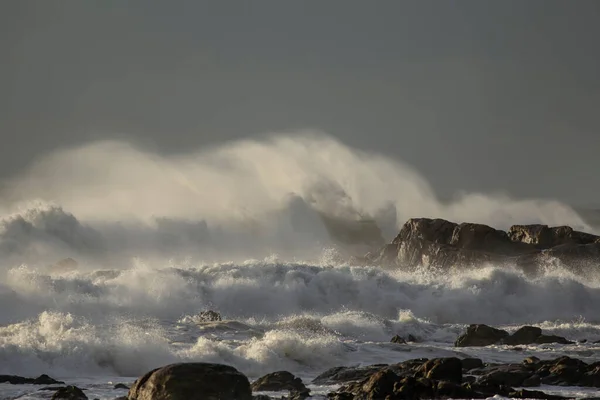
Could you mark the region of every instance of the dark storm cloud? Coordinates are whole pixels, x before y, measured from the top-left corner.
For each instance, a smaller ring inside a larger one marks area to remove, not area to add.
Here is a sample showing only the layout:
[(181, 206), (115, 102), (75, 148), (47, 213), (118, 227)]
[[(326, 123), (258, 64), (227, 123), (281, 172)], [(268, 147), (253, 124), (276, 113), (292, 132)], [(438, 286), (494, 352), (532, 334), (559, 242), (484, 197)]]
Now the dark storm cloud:
[(350, 145), (398, 157), (421, 170), (443, 197), (459, 190), (504, 191), (522, 196), (548, 196), (580, 204), (600, 202), (596, 176), (600, 166), (599, 150), (600, 58), (598, 50), (600, 3), (593, 1), (426, 1), (234, 2), (150, 1), (55, 1), (2, 1), (1, 5), (0, 130), (3, 140), (0, 156), (1, 177), (11, 176), (41, 154), (55, 148), (101, 138), (122, 137), (166, 153), (274, 131), (313, 128), (324, 130)]

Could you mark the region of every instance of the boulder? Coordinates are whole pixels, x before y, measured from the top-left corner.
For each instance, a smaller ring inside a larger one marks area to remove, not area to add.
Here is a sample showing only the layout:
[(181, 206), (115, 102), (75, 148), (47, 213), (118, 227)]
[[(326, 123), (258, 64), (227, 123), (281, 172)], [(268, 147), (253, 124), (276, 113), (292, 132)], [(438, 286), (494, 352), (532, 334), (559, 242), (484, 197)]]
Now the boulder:
[(70, 385), (59, 389), (54, 393), (51, 399), (54, 400), (88, 400), (88, 398), (83, 391), (79, 388), (75, 386)]
[(396, 335), (391, 339), (391, 343), (402, 344), (406, 344), (407, 342), (401, 336), (397, 335)]
[(461, 360), (455, 357), (451, 357), (447, 358), (442, 358), (432, 359), (424, 363), (416, 372), (415, 377), (422, 377), (433, 380), (439, 380), (452, 382), (458, 384), (462, 384), (462, 364)]
[(198, 316), (198, 320), (201, 322), (209, 322), (222, 321), (222, 317), (219, 313), (212, 310), (202, 311)]
[(455, 347), (481, 347), (495, 344), (509, 336), (507, 331), (498, 329), (482, 324), (473, 324), (468, 327), (466, 332), (457, 339), (455, 343)]
[(136, 381), (128, 392), (128, 400), (202, 400), (252, 400), (252, 395), (248, 378), (231, 366), (208, 363), (180, 363), (169, 365), (150, 371)]
[(532, 224), (534, 225), (514, 225), (509, 229), (508, 236), (512, 241), (525, 243), (534, 245), (540, 249), (548, 249), (557, 246), (567, 244), (588, 244), (600, 242), (600, 237), (598, 236), (582, 232), (575, 231), (570, 227), (566, 226), (552, 227), (545, 225)]
[(542, 331), (541, 328), (530, 326), (524, 326), (519, 329), (511, 335), (503, 339), (502, 342), (503, 344), (512, 345), (523, 345), (535, 343), (536, 339), (542, 335)]
[(251, 384), (252, 391), (288, 391), (292, 394), (297, 394), (305, 393), (307, 397), (310, 391), (306, 387), (300, 378), (298, 378), (289, 372), (285, 371), (278, 371), (266, 375), (258, 379)]

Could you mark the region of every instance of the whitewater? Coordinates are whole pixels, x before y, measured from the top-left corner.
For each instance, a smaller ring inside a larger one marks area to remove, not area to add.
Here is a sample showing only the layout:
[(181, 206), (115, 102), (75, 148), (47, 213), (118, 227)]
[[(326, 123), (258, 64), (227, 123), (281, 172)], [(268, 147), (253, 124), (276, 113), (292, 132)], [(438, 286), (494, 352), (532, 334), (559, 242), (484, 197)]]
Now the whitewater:
[[(312, 379), (330, 367), (393, 363), (418, 357), (475, 356), (486, 362), (519, 362), (530, 354), (546, 360), (565, 354), (589, 362), (598, 361), (600, 333), (600, 276), (578, 276), (555, 262), (538, 277), (525, 276), (517, 269), (482, 264), (477, 270), (444, 273), (423, 269), (410, 272), (373, 266), (360, 266), (350, 260), (392, 239), (408, 217), (436, 217), (482, 223), (502, 229), (519, 222), (569, 226), (587, 232), (598, 232), (570, 207), (555, 200), (515, 199), (505, 194), (458, 193), (452, 201), (441, 202), (428, 182), (413, 168), (382, 155), (352, 149), (322, 133), (303, 131), (229, 143), (167, 157), (131, 143), (112, 141), (96, 142), (52, 152), (9, 180), (1, 189), (0, 203), (0, 373), (34, 377), (43, 373), (86, 389), (89, 398), (110, 399), (127, 394), (126, 390), (113, 388), (115, 382), (129, 384), (149, 370), (176, 361), (206, 361), (232, 365), (252, 379), (270, 372), (287, 370), (302, 378), (318, 396), (334, 388), (309, 384)], [(455, 349), (453, 342), (471, 323), (483, 323), (512, 331), (529, 324), (576, 341), (571, 345), (493, 346)], [(341, 235), (325, 222), (327, 218), (354, 223), (369, 218), (380, 230), (366, 238)], [(0, 384), (0, 399), (39, 399), (51, 396), (36, 386)], [(542, 387), (544, 391), (580, 396), (593, 396), (594, 389)], [(207, 309), (220, 313), (224, 321), (203, 322), (198, 315)], [(389, 342), (394, 335), (414, 336), (418, 342), (402, 345)], [(71, 257), (76, 264), (57, 263)]]

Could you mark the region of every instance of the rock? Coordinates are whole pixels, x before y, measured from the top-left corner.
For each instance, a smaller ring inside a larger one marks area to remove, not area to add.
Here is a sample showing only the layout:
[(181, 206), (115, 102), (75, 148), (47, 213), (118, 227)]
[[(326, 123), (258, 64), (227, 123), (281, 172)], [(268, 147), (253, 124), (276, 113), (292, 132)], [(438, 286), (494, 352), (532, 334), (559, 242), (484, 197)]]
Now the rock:
[(114, 385), (114, 389), (124, 389), (129, 390), (130, 388), (130, 387), (122, 383), (118, 383)]
[(519, 329), (511, 335), (503, 339), (502, 342), (503, 344), (512, 345), (523, 345), (535, 343), (536, 339), (542, 335), (542, 331), (541, 328), (530, 326), (524, 326)]
[(182, 363), (168, 365), (148, 372), (134, 383), (128, 394), (128, 400), (156, 400), (160, 399), (179, 400), (252, 400), (252, 395), (248, 378), (232, 367), (227, 365), (207, 363)]
[(589, 244), (597, 242), (600, 237), (582, 232), (578, 232), (567, 226), (549, 227), (546, 225), (513, 225), (508, 232), (508, 236), (512, 241), (532, 244), (541, 249), (548, 249), (557, 246), (567, 244)]
[(534, 356), (532, 356), (525, 358), (523, 361), (524, 364), (536, 364), (540, 362), (540, 360), (539, 358)]
[(18, 376), (10, 375), (0, 375), (0, 383), (19, 384), (49, 385), (56, 384), (64, 384), (65, 382), (55, 380), (47, 375), (44, 374), (36, 378), (27, 378)]
[(280, 371), (268, 374), (258, 379), (251, 384), (252, 391), (286, 391), (302, 393), (308, 393), (309, 391), (304, 384), (301, 379), (286, 371)]
[(455, 345), (457, 347), (478, 347), (492, 345), (509, 336), (508, 331), (493, 328), (489, 326), (481, 324), (473, 324), (468, 327), (466, 333), (462, 335), (456, 340)]
[(87, 400), (88, 398), (83, 391), (79, 388), (75, 386), (70, 385), (63, 388), (61, 388), (54, 393), (51, 399), (54, 400)]
[(508, 364), (495, 367), (490, 371), (484, 375), (480, 376), (477, 381), (480, 385), (496, 385), (517, 386), (521, 386), (524, 381), (532, 376), (535, 372), (523, 364)]
[(543, 225), (513, 225), (507, 233), (482, 224), (468, 223), (459, 224), (441, 219), (413, 218), (405, 223), (396, 237), (391, 243), (385, 245), (376, 253), (364, 257), (367, 263), (398, 266), (408, 269), (423, 267), (443, 270), (452, 267), (479, 267), (482, 263), (491, 262), (497, 265), (513, 265), (519, 267), (529, 274), (535, 274), (541, 265), (556, 258), (571, 268), (590, 268), (595, 266), (600, 256), (600, 236), (575, 231), (569, 227), (550, 227)]
[(541, 385), (541, 378), (538, 374), (534, 374), (523, 381), (521, 385), (523, 387), (537, 387)]
[(313, 379), (312, 383), (318, 385), (328, 385), (339, 384), (362, 380), (383, 368), (387, 367), (387, 365), (382, 364), (380, 365), (375, 365), (363, 367), (334, 367), (324, 372)]
[(482, 360), (477, 358), (466, 358), (461, 360), (462, 364), (462, 368), (464, 372), (466, 372), (472, 370), (476, 368), (480, 368), (484, 365)]
[(535, 340), (535, 344), (549, 344), (553, 343), (564, 344), (572, 344), (575, 342), (571, 341), (570, 341), (563, 337), (554, 335), (541, 335)]
[(430, 360), (424, 363), (416, 372), (415, 376), (427, 378), (433, 380), (440, 380), (452, 382), (458, 384), (462, 384), (462, 364), (461, 360), (455, 357), (450, 357), (448, 358), (439, 358)]
[(201, 312), (198, 316), (198, 319), (202, 322), (207, 322), (222, 321), (222, 319), (221, 315), (217, 312), (210, 310), (209, 310)]
[(391, 343), (401, 344), (405, 344), (407, 343), (403, 338), (398, 335), (396, 335), (391, 339)]
[(394, 386), (397, 381), (399, 381), (399, 377), (388, 369), (384, 369), (377, 372), (370, 377), (365, 381), (355, 385), (356, 389), (349, 392), (359, 395), (367, 395), (371, 399), (385, 399), (387, 395), (392, 395), (394, 391)]

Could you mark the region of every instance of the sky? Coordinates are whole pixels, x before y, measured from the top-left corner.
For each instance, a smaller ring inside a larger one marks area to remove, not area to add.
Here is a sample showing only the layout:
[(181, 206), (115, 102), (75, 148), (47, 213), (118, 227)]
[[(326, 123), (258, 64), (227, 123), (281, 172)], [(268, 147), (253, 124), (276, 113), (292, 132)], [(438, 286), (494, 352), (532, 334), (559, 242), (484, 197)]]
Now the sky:
[(302, 129), (318, 129), (353, 147), (382, 154), (410, 164), (423, 174), (443, 199), (461, 191), (502, 192), (513, 196), (554, 198), (576, 205), (600, 205), (600, 186), (598, 182), (600, 139), (600, 1), (425, 1), (184, 1), (59, 1), (5, 0), (0, 3), (0, 135), (0, 181), (9, 178), (50, 150), (103, 139), (123, 139), (168, 155), (243, 138), (257, 138), (269, 132), (292, 132)]

